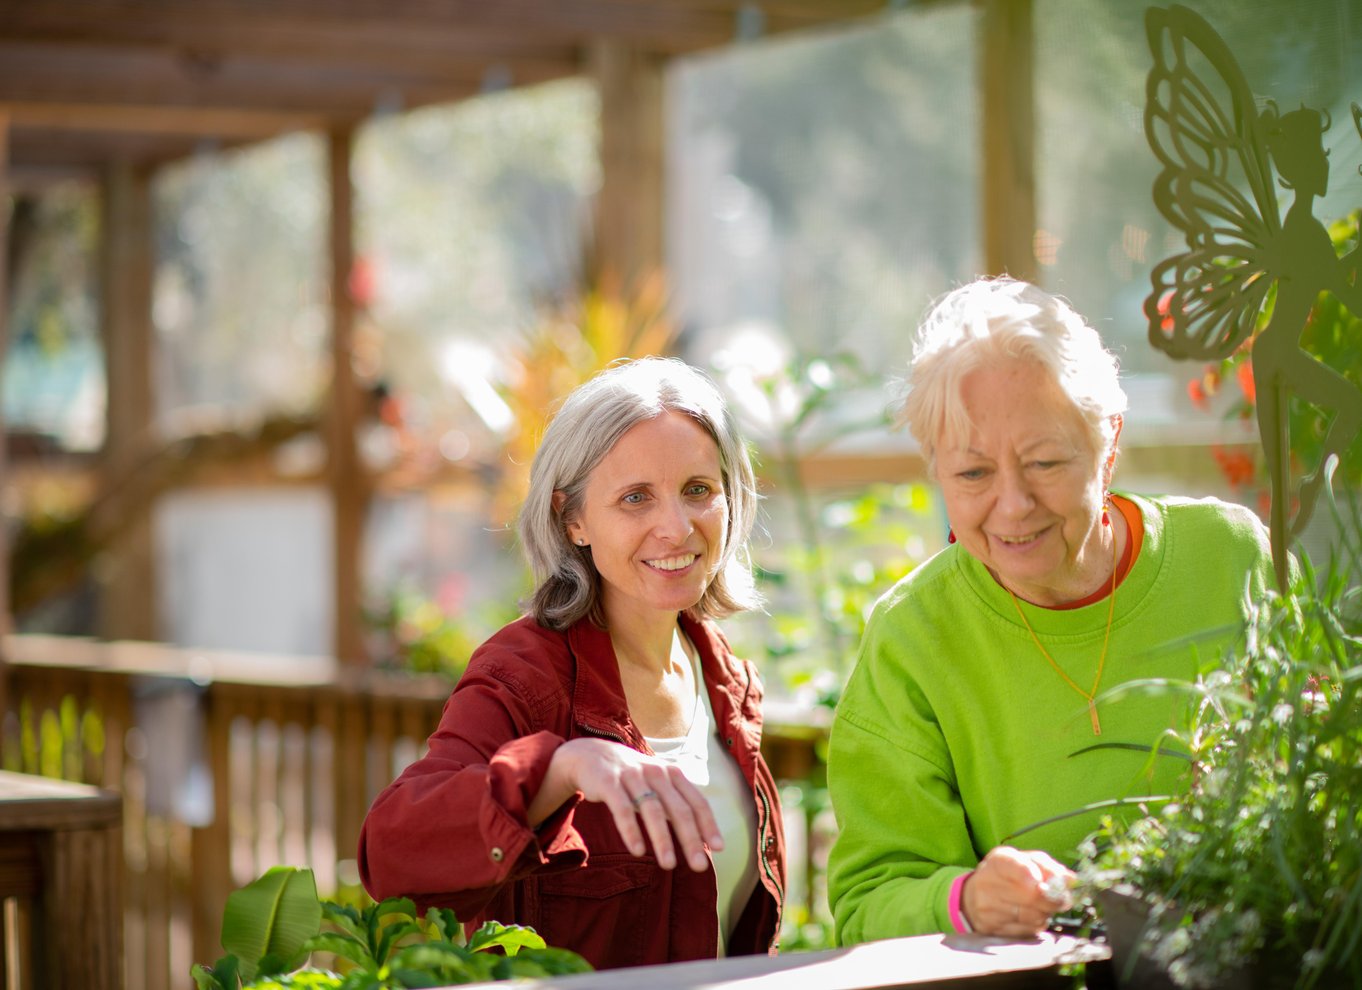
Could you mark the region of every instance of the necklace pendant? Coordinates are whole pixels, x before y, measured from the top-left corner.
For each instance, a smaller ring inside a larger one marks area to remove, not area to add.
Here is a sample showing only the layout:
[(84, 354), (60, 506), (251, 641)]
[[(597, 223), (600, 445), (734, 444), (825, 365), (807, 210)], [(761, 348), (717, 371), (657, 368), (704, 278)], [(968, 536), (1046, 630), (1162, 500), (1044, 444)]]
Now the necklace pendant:
[(1096, 705), (1094, 699), (1089, 699), (1089, 710), (1094, 736), (1101, 736), (1101, 727)]

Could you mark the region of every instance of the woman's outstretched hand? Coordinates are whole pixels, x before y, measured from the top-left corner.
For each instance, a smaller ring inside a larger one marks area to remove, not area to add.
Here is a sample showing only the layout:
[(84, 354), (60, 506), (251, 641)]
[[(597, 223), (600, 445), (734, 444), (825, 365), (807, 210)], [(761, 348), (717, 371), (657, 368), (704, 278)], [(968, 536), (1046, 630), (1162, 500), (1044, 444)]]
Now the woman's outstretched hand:
[(713, 813), (703, 795), (678, 769), (621, 744), (602, 739), (582, 737), (568, 741), (556, 750), (544, 782), (527, 812), (531, 826), (538, 824), (578, 790), (586, 800), (607, 804), (621, 836), (632, 853), (639, 857), (647, 852), (642, 831), (646, 829), (659, 865), (670, 870), (678, 863), (671, 833), (675, 834), (686, 862), (698, 873), (709, 866), (705, 846), (717, 851), (724, 847)]
[(1069, 908), (1072, 904), (1069, 887), (1074, 878), (1073, 872), (1042, 851), (1023, 851), (1007, 846), (993, 848), (965, 882), (961, 895), (961, 905), (971, 928), (981, 934), (1022, 937), (1034, 935), (1048, 926), (1052, 914)]

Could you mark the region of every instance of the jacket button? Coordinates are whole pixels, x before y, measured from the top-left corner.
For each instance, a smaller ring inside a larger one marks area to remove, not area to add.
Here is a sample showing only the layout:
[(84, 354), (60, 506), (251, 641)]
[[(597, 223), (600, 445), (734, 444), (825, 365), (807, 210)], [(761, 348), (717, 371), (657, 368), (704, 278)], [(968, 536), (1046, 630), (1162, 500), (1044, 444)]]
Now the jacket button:
[(765, 840), (765, 848), (770, 849), (774, 847), (775, 841), (773, 835), (768, 835)]
[(726, 744), (729, 748), (733, 747), (734, 741), (733, 737), (726, 737)]
[(504, 853), (501, 847), (494, 846), (490, 851), (490, 858), (495, 862), (501, 862), (504, 858)]

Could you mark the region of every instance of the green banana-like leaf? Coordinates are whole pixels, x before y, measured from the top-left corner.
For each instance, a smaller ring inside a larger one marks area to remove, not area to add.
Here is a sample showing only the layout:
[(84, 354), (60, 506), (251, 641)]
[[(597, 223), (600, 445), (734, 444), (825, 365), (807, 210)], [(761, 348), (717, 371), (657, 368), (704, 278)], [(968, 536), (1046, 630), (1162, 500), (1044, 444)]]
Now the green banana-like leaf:
[(311, 870), (282, 866), (270, 869), (258, 879), (229, 895), (224, 910), (221, 939), (223, 947), (238, 958), (242, 979), (248, 981), (260, 975), (272, 975), (294, 967), (302, 961), (304, 943), (321, 930), (322, 908), (317, 895), (314, 876)]

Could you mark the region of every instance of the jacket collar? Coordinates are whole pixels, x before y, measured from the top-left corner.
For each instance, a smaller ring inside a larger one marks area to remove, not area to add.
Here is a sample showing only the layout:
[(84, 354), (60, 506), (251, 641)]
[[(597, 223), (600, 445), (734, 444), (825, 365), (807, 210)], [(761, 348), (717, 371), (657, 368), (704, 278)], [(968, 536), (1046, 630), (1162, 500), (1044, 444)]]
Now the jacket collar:
[[(630, 715), (609, 633), (585, 618), (568, 629), (568, 644), (574, 660), (573, 706), (576, 724), (592, 733), (618, 739), (645, 753), (651, 751)], [(728, 729), (740, 726), (742, 701), (749, 687), (746, 669), (733, 658), (717, 629), (710, 622), (696, 620), (683, 613), (680, 620), (683, 629), (696, 646), (700, 656), (702, 673), (717, 720)]]
[(618, 739), (635, 748), (645, 748), (642, 737), (629, 714), (612, 642), (607, 631), (598, 627), (587, 618), (582, 618), (568, 630), (568, 640), (574, 663), (573, 709), (575, 719), (579, 726), (597, 734)]

